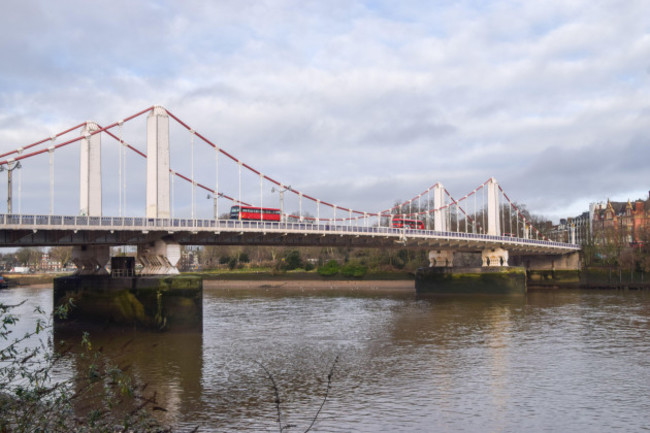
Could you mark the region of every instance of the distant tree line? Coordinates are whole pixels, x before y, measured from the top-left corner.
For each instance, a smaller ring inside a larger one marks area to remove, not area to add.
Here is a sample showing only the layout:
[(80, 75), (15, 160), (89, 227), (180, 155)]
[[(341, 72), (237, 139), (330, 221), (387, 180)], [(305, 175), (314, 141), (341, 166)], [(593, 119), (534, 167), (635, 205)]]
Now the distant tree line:
[(44, 253), (48, 254), (51, 261), (59, 263), (61, 268), (65, 268), (71, 264), (72, 252), (72, 247), (61, 246), (57, 246), (47, 249), (32, 247), (22, 247), (13, 252), (0, 253), (0, 270), (7, 272), (16, 267), (27, 267), (35, 271), (40, 270)]
[(630, 234), (618, 227), (609, 227), (596, 231), (593, 236), (589, 236), (582, 246), (584, 265), (588, 267), (604, 267), (634, 272), (650, 273), (650, 227), (646, 226), (637, 230), (634, 242), (630, 242)]
[[(428, 248), (415, 249), (411, 248), (359, 248), (337, 247), (263, 247), (241, 246), (207, 246), (203, 247), (187, 247), (183, 255), (185, 259), (181, 265), (181, 270), (190, 270), (195, 262), (199, 269), (207, 271), (217, 269), (242, 270), (265, 269), (283, 272), (300, 270), (305, 271), (320, 270), (328, 265), (330, 270), (334, 269), (333, 263), (337, 264), (336, 273), (340, 272), (344, 275), (361, 276), (368, 271), (415, 271), (418, 267), (428, 265)], [(187, 262), (190, 257), (193, 263)]]

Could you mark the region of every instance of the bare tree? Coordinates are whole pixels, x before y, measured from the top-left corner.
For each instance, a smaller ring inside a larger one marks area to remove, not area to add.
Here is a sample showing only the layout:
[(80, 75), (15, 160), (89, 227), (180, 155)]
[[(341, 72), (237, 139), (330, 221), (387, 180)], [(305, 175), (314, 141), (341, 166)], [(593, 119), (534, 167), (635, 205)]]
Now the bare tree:
[(41, 250), (37, 248), (23, 247), (16, 251), (15, 256), (19, 263), (25, 266), (36, 267), (39, 263), (43, 254)]
[(58, 246), (50, 248), (49, 252), (49, 256), (53, 259), (57, 261), (61, 264), (61, 267), (65, 267), (70, 262), (72, 255), (72, 247)]

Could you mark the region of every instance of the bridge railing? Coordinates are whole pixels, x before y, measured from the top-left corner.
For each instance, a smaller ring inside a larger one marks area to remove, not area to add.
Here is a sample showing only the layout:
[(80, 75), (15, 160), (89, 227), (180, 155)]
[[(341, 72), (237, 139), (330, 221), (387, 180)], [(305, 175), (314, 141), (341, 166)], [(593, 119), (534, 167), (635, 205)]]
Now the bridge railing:
[(338, 225), (326, 223), (286, 222), (198, 219), (169, 218), (121, 217), (71, 216), (51, 215), (14, 215), (0, 214), (0, 225), (17, 229), (55, 229), (59, 228), (74, 229), (112, 228), (128, 230), (164, 230), (168, 231), (235, 230), (270, 231), (284, 231), (326, 234), (330, 233), (343, 234), (354, 234), (391, 236), (400, 238), (429, 238), (433, 237), (451, 239), (493, 241), (517, 244), (523, 244), (576, 249), (576, 245), (552, 241), (532, 239), (525, 239), (508, 236), (498, 236), (457, 232), (446, 232), (403, 228)]

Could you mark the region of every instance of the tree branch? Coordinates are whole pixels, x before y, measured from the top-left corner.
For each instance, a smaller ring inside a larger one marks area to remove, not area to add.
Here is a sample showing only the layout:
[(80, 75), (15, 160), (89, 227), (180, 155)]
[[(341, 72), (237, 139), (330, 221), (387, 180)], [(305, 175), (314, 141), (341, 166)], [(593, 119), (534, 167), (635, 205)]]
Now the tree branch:
[(328, 381), (325, 395), (322, 402), (311, 423), (304, 433), (309, 432), (314, 425), (324, 405), (327, 400), (331, 387), (331, 382), (333, 375), (334, 369), (339, 359), (339, 355), (337, 355), (334, 360), (331, 367), (327, 377)]

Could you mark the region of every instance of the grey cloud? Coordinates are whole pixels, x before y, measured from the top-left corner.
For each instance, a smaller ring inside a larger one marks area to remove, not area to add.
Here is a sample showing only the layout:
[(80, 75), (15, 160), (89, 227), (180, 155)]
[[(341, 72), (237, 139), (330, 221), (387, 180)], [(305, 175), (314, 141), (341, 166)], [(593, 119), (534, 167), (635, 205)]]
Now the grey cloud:
[[(473, 2), (457, 2), (454, 7), (413, 1), (378, 6), (361, 2), (194, 2), (63, 2), (54, 7), (49, 1), (11, 1), (0, 16), (0, 49), (8, 55), (0, 79), (0, 150), (29, 142), (90, 118), (108, 124), (150, 105), (162, 103), (197, 130), (256, 168), (312, 193), (336, 198), (343, 205), (372, 209), (376, 203), (408, 198), (438, 180), (461, 196), (492, 175), (497, 177), (511, 195), (539, 213), (559, 212), (558, 206), (602, 194), (634, 190), (647, 181), (642, 162), (647, 160), (647, 95), (650, 84), (643, 74), (650, 53), (649, 14), (645, 1), (629, 1), (624, 9), (614, 2), (494, 2), (480, 6)], [(212, 179), (208, 167), (198, 175)], [(186, 144), (188, 136), (178, 131), (179, 140)]]

